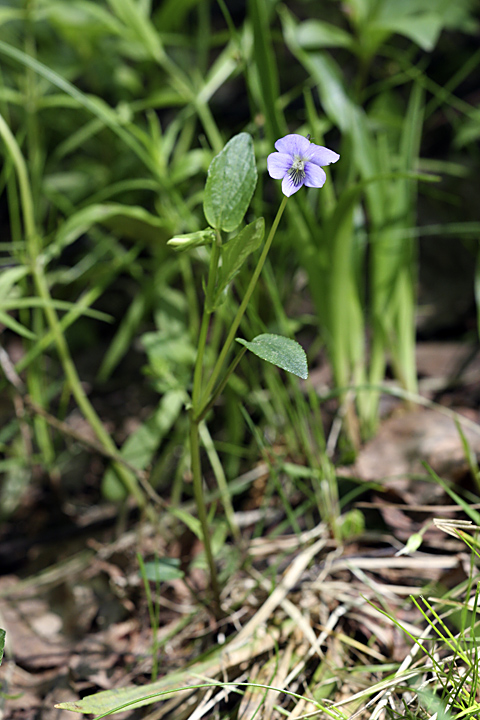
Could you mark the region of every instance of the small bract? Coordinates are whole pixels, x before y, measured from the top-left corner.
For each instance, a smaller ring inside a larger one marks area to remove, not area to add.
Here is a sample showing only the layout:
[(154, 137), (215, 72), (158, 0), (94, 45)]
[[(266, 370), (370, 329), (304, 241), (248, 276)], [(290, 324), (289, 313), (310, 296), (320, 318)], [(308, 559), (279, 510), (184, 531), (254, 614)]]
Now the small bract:
[(303, 136), (296, 134), (289, 134), (275, 142), (276, 152), (270, 154), (267, 159), (267, 165), (270, 176), (275, 179), (282, 179), (282, 192), (288, 197), (295, 193), (303, 186), (321, 188), (326, 180), (326, 174), (322, 167), (338, 161), (340, 155), (325, 147), (316, 145)]

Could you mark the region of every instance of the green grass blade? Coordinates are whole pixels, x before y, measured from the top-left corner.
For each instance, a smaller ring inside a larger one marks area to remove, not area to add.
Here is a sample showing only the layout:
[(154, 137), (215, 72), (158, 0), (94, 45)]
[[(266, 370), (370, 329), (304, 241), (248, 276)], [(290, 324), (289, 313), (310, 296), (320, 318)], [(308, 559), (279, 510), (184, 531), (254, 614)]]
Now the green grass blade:
[(255, 64), (255, 70), (258, 74), (261, 91), (262, 110), (266, 120), (267, 135), (271, 144), (286, 133), (286, 124), (278, 103), (279, 95), (279, 81), (270, 29), (269, 16), (269, 7), (266, 0), (248, 0), (248, 12), (253, 28)]
[(35, 341), (37, 338), (36, 334), (16, 320), (7, 313), (0, 310), (0, 322), (2, 323), (11, 330), (15, 333), (29, 340)]
[(38, 74), (71, 97), (81, 106), (98, 118), (125, 142), (151, 171), (158, 178), (158, 170), (151, 157), (137, 141), (130, 132), (125, 129), (117, 113), (113, 110), (100, 98), (87, 95), (81, 91), (71, 83), (54, 71), (36, 59), (7, 43), (0, 41), (0, 53), (7, 56), (24, 66), (32, 69)]

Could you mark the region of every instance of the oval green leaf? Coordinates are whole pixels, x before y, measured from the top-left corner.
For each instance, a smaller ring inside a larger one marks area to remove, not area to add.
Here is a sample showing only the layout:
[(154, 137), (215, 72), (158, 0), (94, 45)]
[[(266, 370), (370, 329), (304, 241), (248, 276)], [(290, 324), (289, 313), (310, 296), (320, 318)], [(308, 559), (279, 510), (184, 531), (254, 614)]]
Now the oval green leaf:
[(215, 157), (210, 165), (205, 188), (204, 205), (204, 211), (207, 221), (213, 228), (227, 232), (233, 231), (242, 221), (250, 203), (257, 181), (257, 174), (252, 137), (246, 133), (241, 133), (232, 138), (221, 152)]
[(236, 340), (257, 356), (303, 379), (308, 378), (308, 370), (306, 354), (302, 347), (294, 340), (277, 335), (271, 334), (261, 334), (252, 341), (248, 341), (238, 338)]

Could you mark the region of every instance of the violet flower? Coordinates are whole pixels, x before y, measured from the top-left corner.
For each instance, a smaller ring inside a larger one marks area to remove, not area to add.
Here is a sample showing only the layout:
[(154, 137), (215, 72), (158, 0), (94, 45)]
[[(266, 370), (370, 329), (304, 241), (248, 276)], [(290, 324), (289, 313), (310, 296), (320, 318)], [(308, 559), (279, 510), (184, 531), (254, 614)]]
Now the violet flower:
[(321, 188), (326, 180), (326, 174), (322, 167), (338, 161), (340, 155), (329, 149), (310, 142), (308, 138), (295, 134), (289, 134), (275, 142), (276, 152), (270, 154), (267, 159), (267, 165), (270, 176), (275, 179), (282, 179), (282, 192), (288, 197), (295, 193), (303, 186)]

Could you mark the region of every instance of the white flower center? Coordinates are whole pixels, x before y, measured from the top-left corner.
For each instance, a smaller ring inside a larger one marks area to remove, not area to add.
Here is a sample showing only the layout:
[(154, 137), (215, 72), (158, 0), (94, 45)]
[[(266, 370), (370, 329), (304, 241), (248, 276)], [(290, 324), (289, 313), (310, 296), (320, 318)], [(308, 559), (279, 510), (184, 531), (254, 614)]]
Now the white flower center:
[(306, 174), (304, 168), (306, 159), (299, 156), (295, 154), (292, 165), (288, 172), (293, 184), (296, 186), (300, 185), (305, 177)]

